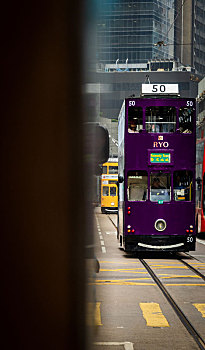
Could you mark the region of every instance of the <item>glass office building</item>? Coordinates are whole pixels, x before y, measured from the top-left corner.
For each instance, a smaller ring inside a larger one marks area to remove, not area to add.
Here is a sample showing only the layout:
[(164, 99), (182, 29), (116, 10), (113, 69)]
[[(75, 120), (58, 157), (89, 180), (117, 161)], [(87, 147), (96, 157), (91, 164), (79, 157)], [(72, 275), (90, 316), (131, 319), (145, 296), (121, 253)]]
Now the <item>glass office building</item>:
[(195, 69), (195, 73), (205, 75), (205, 13), (204, 0), (194, 0), (192, 1), (176, 0), (176, 7), (178, 15), (175, 22), (175, 39), (176, 41), (175, 54), (183, 64), (191, 66)]
[(193, 63), (194, 68), (195, 66), (196, 71), (202, 74), (205, 74), (205, 13), (204, 0), (195, 0), (194, 5), (195, 5), (194, 10), (194, 42)]
[[(97, 62), (105, 64), (108, 63), (113, 63), (117, 61), (121, 62), (138, 63), (146, 62), (151, 59), (161, 59), (174, 58), (174, 35), (175, 27), (174, 21), (175, 15), (174, 8), (175, 0), (100, 0), (97, 24)], [(164, 42), (160, 45), (153, 45), (160, 42)], [(165, 47), (163, 43), (167, 45)]]

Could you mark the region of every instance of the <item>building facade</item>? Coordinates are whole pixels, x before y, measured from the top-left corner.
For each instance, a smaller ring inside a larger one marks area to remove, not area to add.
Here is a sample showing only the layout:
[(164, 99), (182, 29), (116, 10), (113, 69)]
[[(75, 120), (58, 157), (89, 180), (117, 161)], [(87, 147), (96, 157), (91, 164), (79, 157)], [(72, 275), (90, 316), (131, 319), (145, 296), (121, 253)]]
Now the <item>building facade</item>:
[[(113, 63), (117, 61), (121, 62), (138, 63), (145, 62), (153, 58), (162, 59), (174, 57), (174, 24), (173, 26), (175, 12), (174, 8), (175, 0), (142, 0), (101, 0), (99, 7), (99, 14), (97, 22), (97, 62), (105, 64), (109, 63)], [(170, 45), (162, 46), (154, 45), (159, 42), (165, 42)]]
[(203, 78), (200, 82), (198, 86), (198, 99), (197, 97), (198, 105), (198, 124), (203, 123), (204, 123), (205, 117), (205, 78)]
[(122, 72), (96, 73), (97, 77), (96, 78), (99, 82), (99, 89), (100, 95), (98, 109), (98, 115), (100, 118), (117, 119), (119, 114), (120, 108), (124, 99), (131, 96), (139, 97), (141, 93), (141, 87), (143, 83), (166, 83), (179, 84), (179, 92), (181, 97), (190, 97), (196, 98), (198, 94), (198, 84), (201, 79), (201, 77), (188, 71), (144, 71), (142, 72)]
[(173, 59), (177, 60), (183, 64), (194, 68), (198, 74), (205, 74), (205, 13), (204, 0), (101, 0), (99, 6), (97, 25), (97, 42), (96, 59), (98, 64), (112, 64), (116, 62), (123, 63), (143, 63), (153, 59)]
[(178, 15), (176, 19), (175, 34), (175, 55), (184, 65), (188, 65), (194, 68), (196, 73), (204, 75), (205, 73), (205, 13), (204, 0), (176, 0), (176, 7)]

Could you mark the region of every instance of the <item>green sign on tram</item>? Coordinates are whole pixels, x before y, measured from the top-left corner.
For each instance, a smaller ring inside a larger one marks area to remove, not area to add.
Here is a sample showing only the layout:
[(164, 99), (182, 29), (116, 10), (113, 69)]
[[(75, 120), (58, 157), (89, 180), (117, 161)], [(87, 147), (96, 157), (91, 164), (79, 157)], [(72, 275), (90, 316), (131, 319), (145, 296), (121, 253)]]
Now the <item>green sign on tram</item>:
[(155, 163), (166, 164), (171, 162), (171, 154), (169, 153), (151, 153), (150, 156), (150, 163)]

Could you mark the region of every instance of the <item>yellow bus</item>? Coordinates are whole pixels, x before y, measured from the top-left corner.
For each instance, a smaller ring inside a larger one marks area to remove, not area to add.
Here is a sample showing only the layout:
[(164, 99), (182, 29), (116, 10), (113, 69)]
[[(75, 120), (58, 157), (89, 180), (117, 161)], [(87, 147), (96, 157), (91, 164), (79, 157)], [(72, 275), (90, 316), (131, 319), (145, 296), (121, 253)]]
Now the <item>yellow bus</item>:
[(109, 158), (107, 162), (103, 164), (103, 167), (101, 179), (101, 212), (104, 213), (114, 213), (118, 211), (118, 188), (117, 184), (118, 180), (118, 162), (117, 158)]

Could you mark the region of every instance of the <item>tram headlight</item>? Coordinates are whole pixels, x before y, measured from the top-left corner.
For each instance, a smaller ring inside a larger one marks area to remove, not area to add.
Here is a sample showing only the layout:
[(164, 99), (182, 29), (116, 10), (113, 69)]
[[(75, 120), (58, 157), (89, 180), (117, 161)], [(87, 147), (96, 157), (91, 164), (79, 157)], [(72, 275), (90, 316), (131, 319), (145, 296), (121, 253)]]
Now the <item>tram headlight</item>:
[(156, 220), (155, 224), (155, 228), (157, 231), (161, 231), (160, 232), (165, 230), (166, 228), (166, 221), (163, 219), (158, 219), (159, 220)]

